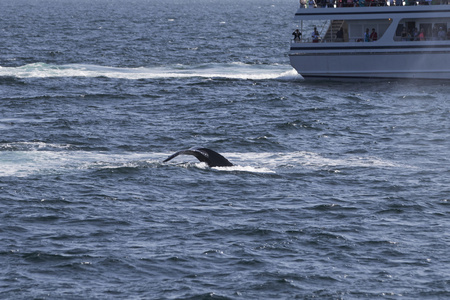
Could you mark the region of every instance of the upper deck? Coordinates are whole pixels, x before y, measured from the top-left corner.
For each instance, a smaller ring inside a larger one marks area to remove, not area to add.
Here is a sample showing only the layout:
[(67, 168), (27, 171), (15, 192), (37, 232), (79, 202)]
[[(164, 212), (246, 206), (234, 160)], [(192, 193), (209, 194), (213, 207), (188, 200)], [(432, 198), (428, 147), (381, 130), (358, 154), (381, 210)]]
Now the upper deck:
[(354, 0), (312, 0), (309, 2), (304, 2), (307, 0), (301, 0), (299, 8), (295, 14), (294, 20), (322, 20), (331, 19), (354, 20), (369, 18), (383, 19), (388, 18), (392, 18), (398, 16), (405, 17), (406, 15), (411, 18), (416, 18), (425, 16), (437, 18), (448, 17), (450, 13), (450, 6), (446, 0), (442, 0), (443, 3), (435, 3), (435, 1), (430, 1), (430, 6), (426, 0), (416, 1), (399, 1), (397, 6), (395, 1), (373, 0), (362, 1)]

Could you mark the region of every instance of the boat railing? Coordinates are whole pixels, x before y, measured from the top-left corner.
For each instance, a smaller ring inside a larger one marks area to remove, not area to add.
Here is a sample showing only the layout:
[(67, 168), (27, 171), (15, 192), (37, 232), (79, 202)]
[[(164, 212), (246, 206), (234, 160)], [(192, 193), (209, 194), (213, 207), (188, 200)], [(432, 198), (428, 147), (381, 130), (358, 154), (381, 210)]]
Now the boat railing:
[[(290, 41), (291, 45), (299, 43), (336, 43), (341, 42), (339, 43), (346, 42), (350, 42), (348, 41), (344, 41), (344, 39), (334, 38), (336, 39), (319, 39), (307, 38), (303, 38), (299, 40), (295, 40), (293, 39)], [(354, 42), (358, 41), (355, 38)]]
[(318, 38), (320, 39), (306, 38), (302, 38), (299, 40), (292, 39), (290, 42), (292, 46), (292, 44), (301, 43), (329, 43), (340, 42), (344, 42), (344, 40), (342, 39), (326, 39)]
[[(295, 44), (302, 43), (353, 43), (351, 42), (360, 43), (372, 43), (377, 41), (364, 42), (364, 37), (360, 37), (360, 38), (355, 37), (347, 40), (342, 39), (344, 38), (321, 39), (315, 40), (312, 38), (301, 38), (300, 40), (296, 40), (292, 39), (290, 42), (291, 46)], [(399, 37), (395, 37), (394, 40), (396, 42), (415, 42), (413, 43), (428, 41), (441, 41), (450, 40), (450, 38), (444, 39), (434, 38), (436, 37), (425, 38), (421, 40), (416, 38), (409, 38), (407, 39)]]
[(450, 0), (300, 0), (300, 8), (328, 8), (351, 7), (368, 7), (391, 6), (405, 6), (428, 5), (448, 5)]

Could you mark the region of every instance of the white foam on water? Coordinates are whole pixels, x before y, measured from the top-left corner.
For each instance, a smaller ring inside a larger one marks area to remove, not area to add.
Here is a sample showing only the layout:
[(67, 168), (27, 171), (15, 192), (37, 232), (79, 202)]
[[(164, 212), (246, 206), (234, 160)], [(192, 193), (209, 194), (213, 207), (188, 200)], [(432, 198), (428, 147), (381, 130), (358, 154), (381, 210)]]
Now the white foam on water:
[[(61, 174), (71, 172), (77, 170), (79, 171), (88, 170), (112, 169), (124, 167), (138, 167), (143, 164), (148, 164), (157, 161), (164, 156), (163, 154), (147, 153), (127, 153), (113, 154), (105, 152), (72, 151), (62, 150), (53, 151), (49, 150), (41, 150), (37, 147), (29, 150), (9, 151), (0, 151), (0, 177), (8, 176), (23, 177), (34, 175), (42, 175)], [(52, 145), (53, 148), (57, 148), (64, 149), (65, 145), (56, 146)], [(50, 148), (49, 144), (40, 147)]]
[[(112, 169), (125, 167), (136, 168), (153, 164), (161, 164), (164, 159), (168, 157), (171, 153), (132, 153), (128, 152), (120, 153), (81, 151), (75, 151), (67, 150), (72, 146), (65, 144), (49, 144), (41, 142), (20, 142), (22, 143), (3, 144), (0, 153), (0, 176), (10, 176), (23, 177), (33, 175), (58, 174), (74, 171)], [(226, 171), (232, 171), (269, 174), (277, 173), (281, 170), (293, 168), (324, 169), (334, 168), (336, 169), (353, 167), (382, 168), (412, 167), (401, 165), (395, 162), (374, 157), (354, 155), (348, 155), (330, 158), (317, 153), (303, 151), (282, 153), (270, 152), (258, 153), (254, 152), (238, 153), (222, 153), (235, 165), (230, 167), (214, 167), (213, 170)], [(193, 162), (195, 167), (206, 169), (209, 167), (204, 163), (198, 162), (195, 158), (187, 156), (183, 159), (179, 159), (174, 165), (192, 166)]]
[(236, 62), (238, 63), (216, 64), (203, 64), (190, 66), (182, 65), (151, 67), (123, 68), (83, 64), (55, 65), (40, 63), (35, 63), (26, 65), (19, 67), (4, 67), (0, 68), (0, 76), (10, 76), (20, 78), (46, 78), (69, 77), (91, 77), (89, 78), (101, 77), (136, 80), (141, 79), (176, 78), (191, 78), (195, 77), (208, 78), (242, 79), (255, 80), (277, 79), (282, 80), (292, 80), (303, 79), (292, 67), (287, 65), (252, 65)]
[(230, 153), (224, 155), (230, 159), (230, 161), (239, 163), (247, 161), (249, 165), (257, 165), (271, 170), (279, 168), (298, 167), (298, 166), (316, 169), (319, 169), (333, 167), (337, 168), (356, 167), (366, 167), (387, 168), (406, 167), (395, 162), (374, 157), (353, 155), (340, 156), (336, 158), (325, 157), (322, 155), (314, 152), (298, 151), (299, 152), (276, 153), (272, 152), (258, 153), (244, 153), (240, 154)]
[(262, 167), (247, 166), (239, 165), (233, 165), (235, 166), (227, 167), (216, 167), (212, 168), (215, 169), (223, 171), (233, 171), (244, 172), (255, 173), (270, 174), (274, 174), (277, 172), (268, 168)]

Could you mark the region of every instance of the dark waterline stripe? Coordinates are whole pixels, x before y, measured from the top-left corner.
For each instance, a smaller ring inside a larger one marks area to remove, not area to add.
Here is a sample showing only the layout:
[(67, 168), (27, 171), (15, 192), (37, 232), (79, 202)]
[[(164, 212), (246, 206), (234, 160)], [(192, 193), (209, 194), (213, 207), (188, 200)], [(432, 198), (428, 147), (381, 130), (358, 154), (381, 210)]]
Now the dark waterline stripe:
[[(408, 50), (416, 48), (424, 49), (441, 48), (450, 48), (450, 44), (448, 45), (405, 45), (383, 46), (372, 45), (358, 46), (348, 46), (344, 47), (340, 46), (310, 47), (304, 48), (306, 47), (291, 47), (290, 50), (293, 51), (299, 51), (320, 50), (360, 50), (365, 49), (363, 50), (378, 49), (400, 49), (398, 50), (408, 49)], [(428, 51), (425, 53), (433, 53), (433, 51)], [(369, 42), (365, 44), (370, 44)]]
[(370, 51), (372, 52), (341, 52), (313, 53), (293, 53), (288, 55), (291, 56), (336, 56), (353, 55), (351, 56), (358, 55), (420, 55), (427, 54), (431, 55), (440, 54), (450, 54), (450, 51), (435, 51), (423, 52), (425, 51), (417, 52), (412, 51), (404, 52), (374, 52)]

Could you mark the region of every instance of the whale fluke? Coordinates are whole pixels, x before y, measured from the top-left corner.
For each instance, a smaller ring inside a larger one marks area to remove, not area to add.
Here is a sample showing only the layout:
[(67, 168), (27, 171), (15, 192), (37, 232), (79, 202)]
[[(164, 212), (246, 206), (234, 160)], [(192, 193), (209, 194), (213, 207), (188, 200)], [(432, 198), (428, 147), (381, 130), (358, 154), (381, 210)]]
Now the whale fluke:
[(162, 162), (166, 162), (180, 155), (192, 155), (196, 157), (199, 161), (207, 163), (209, 167), (214, 167), (233, 166), (233, 164), (220, 154), (212, 150), (205, 148), (191, 148), (187, 150), (182, 150), (177, 152), (173, 154)]

